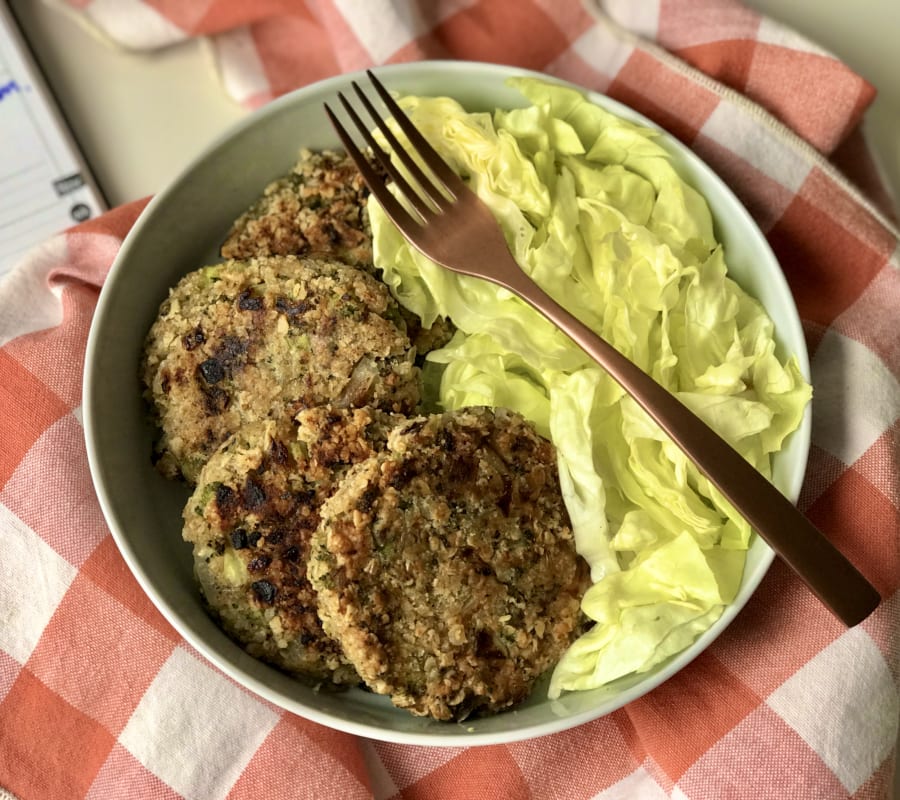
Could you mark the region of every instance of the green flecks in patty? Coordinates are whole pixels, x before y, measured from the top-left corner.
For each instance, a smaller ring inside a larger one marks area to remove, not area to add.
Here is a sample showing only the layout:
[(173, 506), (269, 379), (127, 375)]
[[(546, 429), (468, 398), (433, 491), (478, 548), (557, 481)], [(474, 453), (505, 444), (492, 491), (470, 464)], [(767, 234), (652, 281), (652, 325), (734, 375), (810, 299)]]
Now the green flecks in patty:
[(335, 402), (351, 406), (372, 405), (390, 411), (409, 413), (417, 407), (420, 398), (419, 371), (414, 365), (415, 353), (402, 323), (397, 324), (397, 306), (386, 287), (369, 274), (335, 261), (278, 257), (215, 265), (215, 287), (209, 286), (209, 267), (186, 276), (171, 292), (147, 338), (143, 367), (143, 381), (161, 431), (157, 457), (164, 474), (196, 481), (198, 464), (202, 466), (220, 443), (246, 423), (277, 416), (285, 411)]

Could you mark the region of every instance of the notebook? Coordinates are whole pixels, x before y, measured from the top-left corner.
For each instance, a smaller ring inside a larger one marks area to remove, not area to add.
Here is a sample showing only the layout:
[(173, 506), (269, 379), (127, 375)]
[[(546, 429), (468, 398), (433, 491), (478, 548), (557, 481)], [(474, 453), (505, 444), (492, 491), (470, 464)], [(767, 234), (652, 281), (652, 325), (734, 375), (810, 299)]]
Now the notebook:
[(66, 228), (97, 215), (106, 208), (106, 204), (50, 91), (5, 0), (0, 0), (0, 275), (12, 269), (33, 246)]

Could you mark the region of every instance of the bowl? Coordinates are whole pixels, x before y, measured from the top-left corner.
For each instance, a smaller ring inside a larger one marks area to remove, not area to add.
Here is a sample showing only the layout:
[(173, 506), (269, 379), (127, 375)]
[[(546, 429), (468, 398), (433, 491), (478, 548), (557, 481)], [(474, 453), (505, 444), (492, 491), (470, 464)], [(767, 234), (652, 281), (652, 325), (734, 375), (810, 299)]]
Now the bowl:
[[(247, 654), (221, 631), (203, 609), (192, 572), (191, 550), (181, 539), (181, 511), (188, 493), (185, 487), (163, 479), (150, 463), (152, 437), (137, 375), (143, 339), (169, 289), (187, 272), (218, 259), (217, 250), (232, 221), (249, 206), (268, 182), (290, 171), (301, 145), (315, 149), (339, 145), (321, 106), (361, 76), (345, 75), (320, 82), (276, 100), (242, 121), (207, 149), (174, 182), (151, 201), (128, 234), (101, 292), (87, 345), (83, 410), (89, 465), (103, 513), (121, 553), (143, 590), (185, 640), (217, 667), (247, 689), (282, 708), (335, 729), (391, 742), (444, 746), (496, 744), (557, 732), (596, 719), (643, 695), (683, 668), (726, 628), (756, 589), (773, 559), (773, 552), (755, 536), (737, 597), (715, 624), (688, 648), (645, 674), (629, 676), (601, 689), (566, 694), (554, 701), (547, 699), (546, 684), (539, 684), (528, 700), (513, 710), (459, 724), (417, 718), (392, 706), (388, 698), (357, 689), (339, 693), (317, 692)], [(716, 174), (674, 138), (663, 132), (662, 140), (684, 178), (706, 197), (714, 216), (719, 240), (725, 245), (731, 276), (763, 304), (775, 322), (781, 354), (795, 353), (808, 380), (809, 366), (801, 325), (787, 283), (765, 239), (746, 210)], [(504, 82), (509, 76), (535, 74), (508, 67), (467, 62), (426, 62), (379, 68), (379, 76), (389, 88), (405, 93), (450, 95), (472, 111), (519, 106), (525, 101)], [(802, 424), (773, 462), (775, 484), (793, 501), (799, 495), (809, 447), (810, 417), (808, 408)], [(625, 118), (656, 128), (649, 120), (609, 98), (588, 92), (592, 101)]]

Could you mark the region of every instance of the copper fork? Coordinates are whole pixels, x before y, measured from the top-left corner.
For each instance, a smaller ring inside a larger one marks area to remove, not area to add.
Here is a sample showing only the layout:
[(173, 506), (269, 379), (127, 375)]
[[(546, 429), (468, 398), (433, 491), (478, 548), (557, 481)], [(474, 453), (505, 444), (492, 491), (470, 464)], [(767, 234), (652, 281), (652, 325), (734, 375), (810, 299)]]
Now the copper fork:
[(359, 100), (418, 188), (407, 180), (342, 93), (337, 93), (346, 113), (372, 153), (407, 202), (407, 208), (388, 189), (382, 174), (371, 164), (326, 103), (324, 109), (375, 198), (408, 241), (431, 260), (455, 272), (485, 279), (511, 291), (561, 329), (604, 369), (644, 409), (786, 563), (800, 576), (822, 603), (849, 627), (860, 622), (873, 611), (881, 599), (877, 591), (826, 537), (729, 444), (655, 380), (552, 299), (520, 268), (510, 253), (500, 227), (489, 209), (428, 143), (373, 73), (366, 74), (389, 112), (431, 174), (424, 172), (400, 143), (359, 84), (351, 82)]

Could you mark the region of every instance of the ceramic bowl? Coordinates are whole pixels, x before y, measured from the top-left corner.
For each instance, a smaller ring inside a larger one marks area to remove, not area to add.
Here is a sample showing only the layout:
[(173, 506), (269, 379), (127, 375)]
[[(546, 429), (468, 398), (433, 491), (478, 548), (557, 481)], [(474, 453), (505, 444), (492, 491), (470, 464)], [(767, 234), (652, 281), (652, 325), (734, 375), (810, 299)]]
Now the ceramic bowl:
[[(147, 206), (125, 240), (102, 291), (88, 342), (83, 409), (90, 468), (103, 512), (120, 551), (139, 583), (164, 616), (197, 651), (247, 689), (285, 709), (333, 728), (391, 742), (449, 746), (503, 743), (556, 732), (596, 719), (645, 694), (689, 663), (725, 629), (758, 586), (773, 558), (771, 550), (757, 538), (750, 547), (740, 592), (718, 621), (690, 647), (648, 673), (623, 679), (608, 687), (547, 700), (546, 684), (539, 684), (528, 700), (514, 710), (456, 725), (418, 718), (392, 706), (387, 698), (357, 689), (335, 694), (316, 692), (245, 653), (220, 630), (203, 609), (193, 576), (190, 547), (181, 538), (181, 512), (188, 490), (159, 476), (150, 463), (152, 432), (148, 424), (137, 375), (142, 341), (169, 289), (188, 271), (217, 260), (217, 250), (232, 221), (250, 205), (268, 182), (290, 171), (300, 147), (321, 148), (339, 144), (322, 110), (357, 74), (328, 79), (280, 98), (251, 115), (213, 144)], [(795, 353), (807, 378), (809, 371), (804, 339), (794, 303), (778, 263), (750, 215), (715, 173), (670, 135), (661, 136), (685, 179), (708, 199), (733, 277), (764, 305), (775, 322), (781, 353)], [(427, 62), (380, 68), (379, 76), (388, 87), (403, 93), (450, 95), (472, 111), (523, 105), (522, 97), (504, 83), (509, 76), (529, 73), (508, 67), (462, 62)], [(795, 501), (804, 475), (809, 444), (810, 414), (774, 461), (774, 481), (784, 493)], [(647, 125), (652, 123), (619, 103), (594, 93), (590, 98), (615, 113)]]

